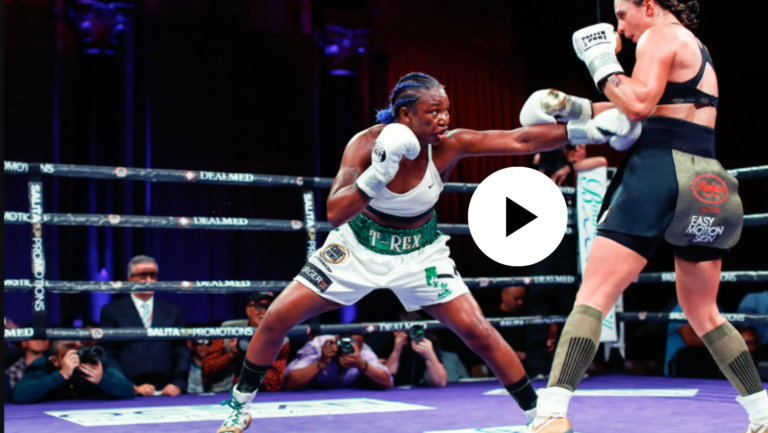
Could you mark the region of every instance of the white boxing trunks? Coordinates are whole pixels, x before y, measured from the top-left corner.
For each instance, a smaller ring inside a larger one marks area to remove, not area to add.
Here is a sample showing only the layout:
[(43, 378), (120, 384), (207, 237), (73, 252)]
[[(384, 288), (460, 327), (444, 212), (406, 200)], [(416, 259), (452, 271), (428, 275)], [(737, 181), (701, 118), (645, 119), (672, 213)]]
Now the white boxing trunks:
[(393, 229), (381, 226), (359, 214), (355, 219), (331, 232), (321, 248), (312, 255), (295, 280), (327, 299), (345, 305), (352, 305), (377, 288), (388, 288), (394, 292), (407, 311), (415, 311), (424, 306), (444, 303), (470, 291), (458, 273), (446, 242), (451, 238), (436, 231), (436, 217), (423, 227), (407, 230)]

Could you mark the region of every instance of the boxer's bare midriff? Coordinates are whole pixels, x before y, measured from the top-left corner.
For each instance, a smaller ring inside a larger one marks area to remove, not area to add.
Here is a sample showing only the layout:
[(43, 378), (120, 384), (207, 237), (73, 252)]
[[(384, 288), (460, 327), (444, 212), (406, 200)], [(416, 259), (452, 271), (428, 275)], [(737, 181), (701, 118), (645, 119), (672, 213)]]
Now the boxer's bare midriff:
[(675, 118), (683, 120), (712, 128), (714, 128), (717, 114), (717, 109), (710, 106), (703, 106), (691, 104), (681, 104), (677, 105), (660, 105), (656, 107), (649, 117), (661, 116)]

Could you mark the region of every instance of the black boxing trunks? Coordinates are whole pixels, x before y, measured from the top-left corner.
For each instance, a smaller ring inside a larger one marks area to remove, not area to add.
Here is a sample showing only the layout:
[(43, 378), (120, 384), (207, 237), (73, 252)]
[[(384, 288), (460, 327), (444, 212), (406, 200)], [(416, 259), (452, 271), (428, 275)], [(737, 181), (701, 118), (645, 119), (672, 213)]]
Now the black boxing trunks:
[(681, 258), (694, 261), (712, 260), (735, 245), (740, 238), (743, 222), (743, 208), (739, 197), (737, 180), (725, 170), (715, 158), (715, 129), (677, 119), (666, 117), (651, 117), (644, 122), (642, 135), (632, 148), (628, 160), (619, 168), (608, 189), (598, 219), (598, 235), (610, 238), (648, 258), (662, 237), (675, 247), (675, 253)]

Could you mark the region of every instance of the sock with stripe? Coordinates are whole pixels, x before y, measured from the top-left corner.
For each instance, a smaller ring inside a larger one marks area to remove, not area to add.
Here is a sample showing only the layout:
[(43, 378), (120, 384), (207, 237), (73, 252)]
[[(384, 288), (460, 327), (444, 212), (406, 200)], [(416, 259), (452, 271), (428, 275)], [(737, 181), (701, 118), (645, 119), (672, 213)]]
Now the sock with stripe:
[(739, 393), (737, 400), (747, 411), (750, 421), (750, 431), (763, 431), (760, 429), (768, 423), (768, 396), (761, 382), (759, 375), (745, 343), (740, 334), (730, 323), (726, 322), (701, 337), (703, 341), (711, 353), (723, 373)]
[(740, 334), (730, 323), (726, 322), (702, 336), (702, 340), (713, 356), (717, 364), (726, 377), (736, 389), (741, 397), (746, 397), (764, 391), (759, 375), (745, 343)]
[(602, 311), (586, 305), (578, 305), (574, 309), (567, 320), (557, 347), (550, 377), (547, 387), (561, 387), (573, 392), (577, 387), (596, 354), (602, 329)]

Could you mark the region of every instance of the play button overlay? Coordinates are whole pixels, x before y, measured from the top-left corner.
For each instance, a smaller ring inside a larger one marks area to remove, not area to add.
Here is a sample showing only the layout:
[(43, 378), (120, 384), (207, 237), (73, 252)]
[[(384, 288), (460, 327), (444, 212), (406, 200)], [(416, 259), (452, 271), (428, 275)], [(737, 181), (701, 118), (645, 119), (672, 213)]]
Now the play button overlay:
[(507, 197), (506, 208), (506, 236), (511, 235), (537, 218), (537, 216), (527, 210), (508, 198)]
[(530, 266), (547, 258), (561, 242), (567, 227), (567, 206), (561, 191), (551, 179), (539, 171), (523, 167), (510, 167), (495, 172), (489, 176), (478, 186), (471, 199), (469, 206), (468, 220), (471, 236), (477, 245), (485, 255), (500, 264), (516, 267)]

